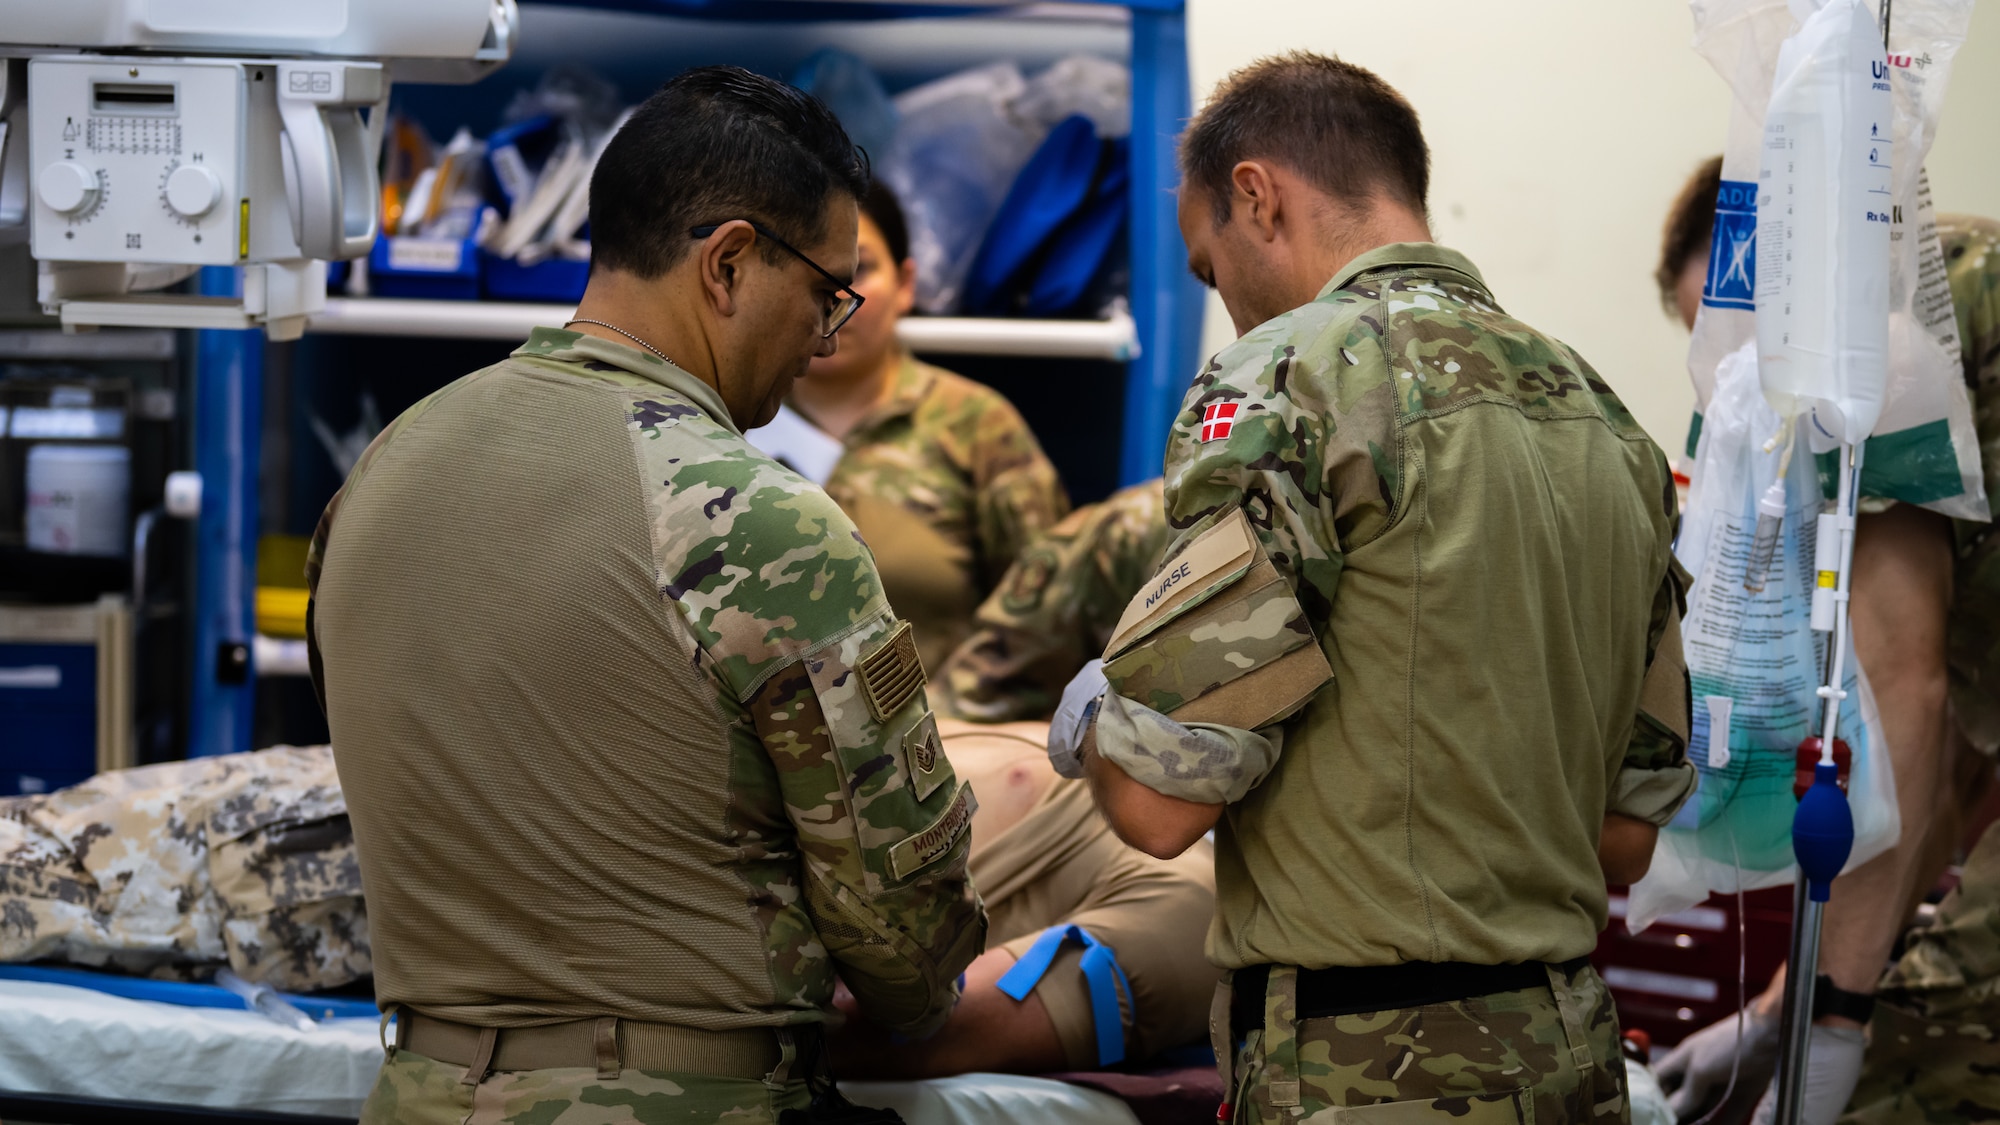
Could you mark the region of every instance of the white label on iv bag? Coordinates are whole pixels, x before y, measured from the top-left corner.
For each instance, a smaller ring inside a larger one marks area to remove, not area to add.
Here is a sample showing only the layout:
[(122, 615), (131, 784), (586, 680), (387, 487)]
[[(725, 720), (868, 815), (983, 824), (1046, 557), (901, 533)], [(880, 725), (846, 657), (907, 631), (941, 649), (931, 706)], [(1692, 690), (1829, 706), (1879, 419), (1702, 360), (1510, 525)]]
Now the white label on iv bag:
[(1708, 765), (1711, 769), (1720, 769), (1727, 766), (1731, 758), (1729, 743), (1730, 719), (1734, 699), (1726, 695), (1706, 695), (1703, 700), (1709, 718)]

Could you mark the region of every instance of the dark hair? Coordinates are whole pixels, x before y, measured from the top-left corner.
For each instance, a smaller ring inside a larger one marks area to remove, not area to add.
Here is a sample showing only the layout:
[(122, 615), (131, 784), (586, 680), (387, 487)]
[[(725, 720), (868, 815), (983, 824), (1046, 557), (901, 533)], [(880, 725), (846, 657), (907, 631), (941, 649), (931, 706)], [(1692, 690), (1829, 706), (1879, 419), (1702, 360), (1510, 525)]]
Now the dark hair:
[[(754, 218), (798, 245), (824, 238), (824, 209), (835, 192), (860, 200), (871, 179), (865, 156), (852, 143), (834, 115), (820, 101), (792, 87), (733, 66), (707, 66), (686, 71), (667, 82), (635, 110), (604, 149), (589, 184), (593, 263), (652, 279), (672, 268), (691, 247), (690, 229), (700, 224)], [(768, 244), (763, 250), (774, 262), (784, 251)]]
[(1671, 315), (1678, 315), (1675, 291), (1680, 275), (1690, 261), (1698, 254), (1705, 256), (1710, 250), (1714, 213), (1721, 180), (1722, 157), (1718, 155), (1704, 161), (1682, 187), (1670, 209), (1663, 232), (1661, 252), (1654, 274), (1663, 308)]
[(1186, 186), (1207, 192), (1217, 225), (1227, 221), (1233, 200), (1232, 170), (1241, 160), (1264, 159), (1284, 163), (1321, 191), (1345, 204), (1378, 189), (1420, 213), (1426, 208), (1430, 159), (1416, 112), (1400, 94), (1372, 72), (1325, 55), (1296, 51), (1258, 61), (1226, 77), (1189, 126), (1180, 144), (1180, 163)]
[(903, 209), (893, 191), (880, 181), (873, 181), (861, 201), (861, 210), (882, 233), (894, 265), (899, 267), (909, 256), (909, 234)]

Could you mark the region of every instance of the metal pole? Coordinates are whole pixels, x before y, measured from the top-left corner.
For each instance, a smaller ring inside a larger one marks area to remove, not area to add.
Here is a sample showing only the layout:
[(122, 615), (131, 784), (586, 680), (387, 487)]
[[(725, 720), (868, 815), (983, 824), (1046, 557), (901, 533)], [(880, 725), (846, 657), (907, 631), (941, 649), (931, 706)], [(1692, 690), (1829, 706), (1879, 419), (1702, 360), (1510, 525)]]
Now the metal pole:
[[(197, 335), (194, 459), (206, 494), (197, 521), (194, 557), (194, 645), (187, 754), (188, 758), (252, 750), (254, 594), (262, 408), (264, 334), (260, 331), (199, 330)], [(231, 294), (239, 282), (233, 267), (208, 267), (199, 278), (204, 295)]]
[(1832, 885), (1851, 850), (1853, 837), (1851, 811), (1837, 783), (1835, 752), (1849, 643), (1848, 613), (1858, 485), (1864, 445), (1846, 442), (1841, 448), (1836, 511), (1819, 519), (1831, 522), (1830, 534), (1818, 536), (1816, 568), (1821, 589), (1832, 585), (1832, 614), (1825, 679), (1817, 693), (1825, 705), (1819, 760), (1814, 781), (1795, 814), (1793, 840), (1800, 871), (1795, 891), (1795, 916), (1782, 1018), (1775, 1121), (1780, 1125), (1797, 1125), (1801, 1118), (1824, 907)]
[(1174, 147), (1191, 105), (1184, 6), (1176, 2), (1132, 6), (1132, 105), (1129, 239), (1131, 258), (1131, 305), (1139, 339), (1137, 357), (1127, 363), (1118, 479), (1121, 487), (1160, 475), (1167, 435), (1196, 367), (1205, 295), (1184, 267), (1184, 251), (1179, 234), (1174, 188), (1179, 180)]
[(1778, 1069), (1776, 1121), (1784, 1125), (1797, 1125), (1803, 1110), (1803, 1081), (1807, 1067), (1812, 1003), (1823, 920), (1823, 905), (1810, 899), (1806, 880), (1801, 876), (1795, 886), (1793, 927), (1780, 1035), (1783, 1046)]

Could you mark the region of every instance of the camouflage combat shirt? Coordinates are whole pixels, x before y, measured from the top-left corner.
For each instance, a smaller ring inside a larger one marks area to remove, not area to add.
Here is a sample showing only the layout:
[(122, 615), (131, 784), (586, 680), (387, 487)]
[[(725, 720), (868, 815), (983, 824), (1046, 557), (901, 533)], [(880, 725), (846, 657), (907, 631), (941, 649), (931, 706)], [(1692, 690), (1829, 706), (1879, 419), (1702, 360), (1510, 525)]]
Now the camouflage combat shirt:
[[(1429, 243), (1385, 245), (1354, 260), (1311, 303), (1266, 322), (1217, 355), (1190, 388), (1167, 444), (1166, 508), (1177, 538), (1168, 568), (1199, 533), (1242, 515), (1297, 601), (1335, 676), (1291, 715), (1258, 731), (1168, 720), (1181, 699), (1128, 697), (1117, 675), (1096, 720), (1097, 750), (1144, 784), (1175, 797), (1230, 805), (1217, 829), (1218, 914), (1207, 952), (1219, 965), (1371, 966), (1415, 961), (1560, 962), (1589, 953), (1608, 914), (1596, 847), (1607, 811), (1664, 823), (1693, 789), (1696, 775), (1684, 758), (1689, 699), (1677, 642), (1682, 580), (1669, 552), (1677, 514), (1668, 463), (1611, 390), (1572, 350), (1504, 314), (1463, 255)], [(1150, 654), (1154, 662), (1258, 674), (1267, 630), (1259, 619)]]
[(1018, 411), (997, 391), (953, 373), (906, 356), (887, 400), (866, 416), (842, 439), (845, 450), (824, 488), (855, 523), (874, 554), (886, 596), (897, 614), (915, 626), (920, 654), (927, 668), (935, 671), (972, 630), (972, 615), (1025, 546), (1067, 513), (1069, 502), (1056, 472)]
[(884, 602), (872, 560), (847, 517), (818, 489), (746, 444), (714, 389), (647, 353), (574, 332), (539, 329), (508, 360), (459, 380), (406, 412), (373, 443), (323, 517), (309, 559), (309, 639), (359, 851), (372, 928), (378, 1000), (469, 1023), (510, 1027), (605, 1015), (718, 1030), (821, 1021), (838, 973), (877, 1021), (902, 1030), (938, 1026), (956, 999), (956, 977), (981, 948), (986, 918), (965, 873), (972, 799), (940, 751), (909, 632)]
[(975, 615), (975, 630), (937, 673), (940, 709), (980, 723), (1049, 717), (1053, 712), (1067, 683), (1088, 660), (1102, 653), (1126, 604), (1153, 573), (1170, 536), (1164, 509), (1163, 480), (1156, 478), (1122, 489), (1103, 501), (1077, 509), (1042, 538), (1025, 549)]

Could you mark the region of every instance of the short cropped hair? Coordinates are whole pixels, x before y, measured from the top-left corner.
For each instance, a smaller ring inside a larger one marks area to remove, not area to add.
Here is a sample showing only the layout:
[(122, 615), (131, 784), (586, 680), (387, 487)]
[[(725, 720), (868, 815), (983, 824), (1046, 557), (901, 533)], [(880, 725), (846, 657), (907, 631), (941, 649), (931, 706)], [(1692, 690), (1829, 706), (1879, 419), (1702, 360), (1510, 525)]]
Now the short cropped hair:
[(1669, 315), (1678, 315), (1675, 290), (1681, 273), (1697, 255), (1706, 256), (1710, 250), (1714, 215), (1721, 179), (1722, 156), (1718, 155), (1704, 161), (1683, 186), (1671, 207), (1663, 231), (1661, 250), (1654, 277), (1663, 307)]
[(871, 184), (861, 200), (861, 210), (875, 225), (882, 234), (892, 259), (892, 264), (899, 267), (909, 256), (910, 239), (905, 215), (896, 194), (879, 179)]
[[(836, 194), (860, 200), (871, 182), (867, 160), (826, 105), (798, 89), (733, 66), (707, 66), (686, 71), (667, 82), (636, 109), (603, 150), (592, 177), (589, 198), (593, 270), (600, 265), (650, 279), (671, 270), (691, 248), (691, 228), (738, 219), (757, 220), (797, 245), (823, 239), (825, 207)], [(774, 260), (784, 251), (768, 244), (763, 251)]]
[(1207, 193), (1217, 225), (1227, 222), (1233, 199), (1232, 169), (1244, 159), (1264, 159), (1283, 163), (1333, 199), (1350, 203), (1379, 190), (1421, 214), (1426, 211), (1430, 158), (1415, 110), (1396, 90), (1372, 72), (1330, 56), (1296, 51), (1258, 61), (1226, 77), (1187, 129), (1180, 146), (1180, 163), (1186, 187)]

